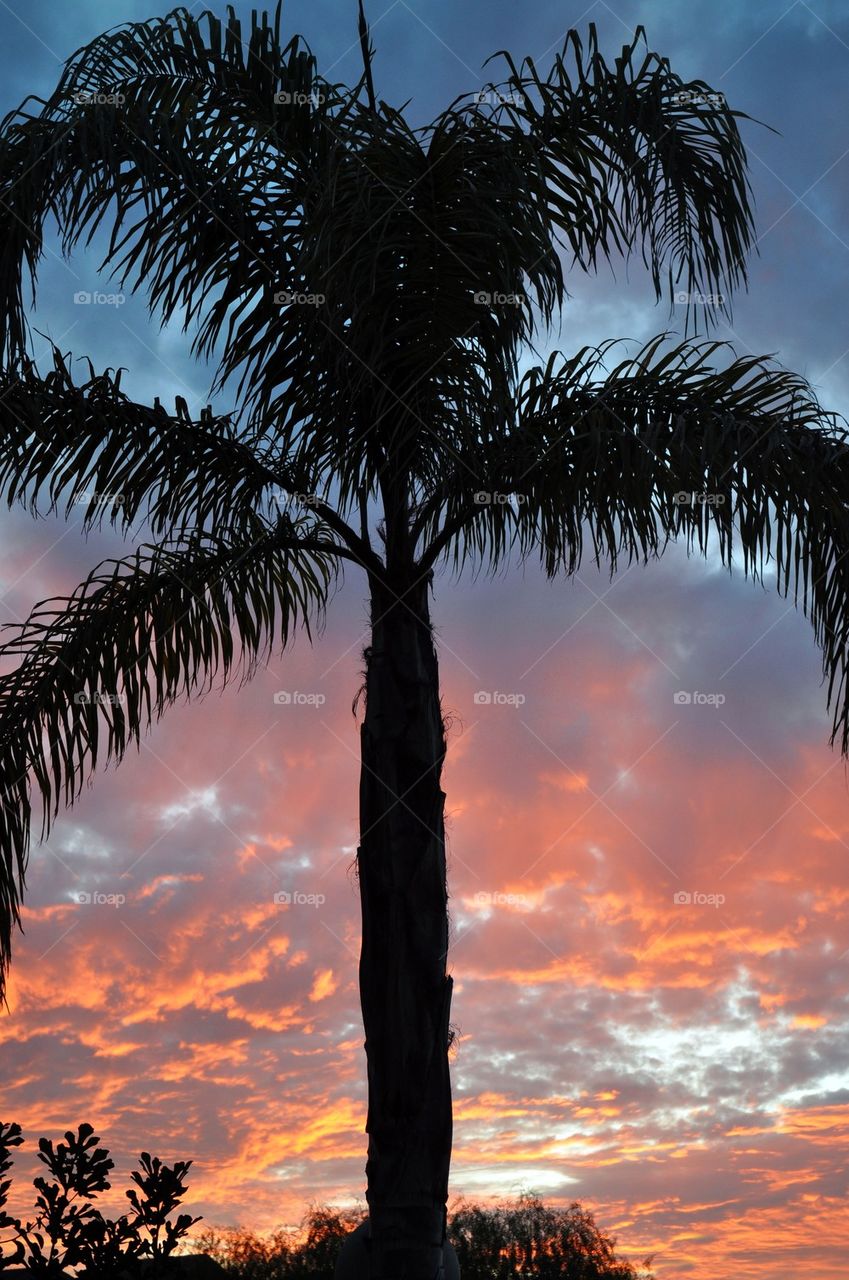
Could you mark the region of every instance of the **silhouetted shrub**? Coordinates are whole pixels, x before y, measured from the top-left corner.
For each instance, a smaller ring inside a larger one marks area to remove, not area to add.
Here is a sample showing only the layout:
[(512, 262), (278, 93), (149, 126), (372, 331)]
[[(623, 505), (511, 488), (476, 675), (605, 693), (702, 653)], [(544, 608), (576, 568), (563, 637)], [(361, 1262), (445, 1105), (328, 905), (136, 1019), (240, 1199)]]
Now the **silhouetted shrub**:
[[(449, 1214), (448, 1234), (458, 1256), (462, 1280), (652, 1280), (650, 1258), (639, 1269), (614, 1257), (615, 1240), (600, 1232), (591, 1213), (576, 1203), (564, 1209), (546, 1207), (536, 1196), (522, 1195), (516, 1201), (491, 1208), (463, 1202)], [(336, 1210), (326, 1207), (311, 1207), (301, 1225), (300, 1232), (279, 1230), (266, 1239), (244, 1228), (204, 1230), (196, 1245), (222, 1265), (237, 1280), (333, 1280), (336, 1258), (346, 1235), (368, 1216), (365, 1210)]]
[(322, 1206), (313, 1206), (308, 1212), (302, 1225), (307, 1229), (303, 1243), (292, 1251), (290, 1275), (291, 1280), (310, 1280), (332, 1276), (339, 1251), (346, 1237), (366, 1216), (365, 1211), (341, 1211)]
[(208, 1228), (195, 1240), (198, 1250), (211, 1256), (225, 1268), (230, 1275), (242, 1280), (289, 1280), (292, 1274), (292, 1254), (296, 1251), (295, 1232), (281, 1229), (263, 1237), (245, 1228), (233, 1228), (217, 1229)]
[(647, 1258), (638, 1272), (631, 1264), (615, 1259), (615, 1240), (602, 1234), (591, 1213), (575, 1202), (567, 1208), (548, 1208), (534, 1195), (521, 1195), (515, 1202), (488, 1209), (462, 1202), (449, 1217), (449, 1236), (457, 1253), (462, 1280), (629, 1280), (642, 1275), (649, 1279), (651, 1260)]
[(37, 1193), (34, 1220), (23, 1222), (5, 1211), (12, 1180), (4, 1177), (12, 1166), (12, 1152), (24, 1142), (19, 1124), (0, 1122), (0, 1271), (16, 1266), (33, 1275), (54, 1279), (73, 1269), (87, 1280), (112, 1280), (121, 1273), (131, 1277), (139, 1273), (143, 1262), (151, 1264), (147, 1276), (154, 1276), (198, 1218), (182, 1213), (172, 1222), (169, 1217), (181, 1203), (191, 1162), (178, 1162), (171, 1168), (144, 1151), (139, 1158), (140, 1170), (131, 1174), (136, 1187), (126, 1191), (131, 1211), (113, 1220), (105, 1217), (91, 1202), (100, 1192), (109, 1189), (108, 1173), (115, 1166), (89, 1124), (80, 1125), (77, 1133), (66, 1131), (65, 1140), (55, 1146), (47, 1138), (40, 1138), (38, 1157), (46, 1166), (53, 1180), (40, 1176), (32, 1180)]
[(346, 1236), (368, 1216), (365, 1210), (340, 1210), (323, 1206), (311, 1206), (303, 1218), (299, 1229), (280, 1229), (264, 1237), (246, 1228), (207, 1229), (196, 1238), (196, 1248), (212, 1257), (238, 1280), (332, 1280), (339, 1250)]

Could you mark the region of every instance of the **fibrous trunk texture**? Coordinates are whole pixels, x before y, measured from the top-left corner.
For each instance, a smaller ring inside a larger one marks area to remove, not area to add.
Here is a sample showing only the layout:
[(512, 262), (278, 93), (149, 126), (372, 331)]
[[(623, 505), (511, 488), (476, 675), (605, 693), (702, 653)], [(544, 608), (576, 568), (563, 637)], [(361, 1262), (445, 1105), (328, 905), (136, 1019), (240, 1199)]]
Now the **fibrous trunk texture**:
[(442, 1280), (449, 1170), (452, 1139), (452, 1112), (448, 1054), (452, 979), (446, 974), (448, 931), (443, 793), (440, 784), (445, 745), (439, 695), (438, 668), (428, 610), (428, 582), (391, 592), (373, 582), (371, 646), (366, 652), (366, 709), (361, 734), (360, 840), (358, 866), (362, 913), (362, 945), (359, 974), (368, 1071), (368, 1131), (367, 1194), (371, 1232), (370, 1269), (372, 1280)]

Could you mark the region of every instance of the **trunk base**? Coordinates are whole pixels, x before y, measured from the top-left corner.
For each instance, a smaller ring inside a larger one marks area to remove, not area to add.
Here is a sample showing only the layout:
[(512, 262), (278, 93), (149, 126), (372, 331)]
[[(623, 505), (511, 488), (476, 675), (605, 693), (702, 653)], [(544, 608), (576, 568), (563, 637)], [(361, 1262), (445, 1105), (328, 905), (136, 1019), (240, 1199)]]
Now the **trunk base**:
[[(460, 1280), (459, 1262), (453, 1245), (447, 1239), (441, 1249), (438, 1245), (433, 1248), (430, 1260), (419, 1251), (405, 1251), (402, 1245), (387, 1258), (392, 1271), (386, 1270), (380, 1280), (400, 1280), (404, 1277), (421, 1277), (430, 1280)], [(334, 1280), (373, 1280), (374, 1275), (372, 1255), (371, 1220), (367, 1219), (351, 1233), (341, 1247), (335, 1266)]]

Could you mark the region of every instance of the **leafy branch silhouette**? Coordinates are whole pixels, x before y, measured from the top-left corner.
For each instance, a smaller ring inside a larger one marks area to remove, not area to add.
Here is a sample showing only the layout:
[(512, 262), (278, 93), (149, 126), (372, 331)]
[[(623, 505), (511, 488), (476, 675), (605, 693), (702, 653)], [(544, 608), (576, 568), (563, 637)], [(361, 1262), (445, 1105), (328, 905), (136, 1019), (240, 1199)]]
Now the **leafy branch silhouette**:
[(0, 1122), (0, 1272), (16, 1266), (35, 1276), (59, 1278), (73, 1268), (88, 1280), (104, 1280), (120, 1273), (130, 1277), (141, 1273), (141, 1262), (147, 1263), (143, 1273), (151, 1278), (160, 1275), (163, 1264), (198, 1219), (185, 1212), (170, 1220), (186, 1192), (185, 1180), (192, 1161), (176, 1162), (173, 1167), (143, 1151), (139, 1158), (140, 1169), (130, 1175), (136, 1186), (126, 1191), (131, 1210), (115, 1219), (105, 1217), (91, 1201), (112, 1186), (108, 1178), (114, 1164), (90, 1124), (84, 1123), (55, 1145), (43, 1136), (39, 1141), (38, 1159), (48, 1168), (50, 1179), (40, 1174), (32, 1180), (37, 1194), (33, 1220), (24, 1222), (6, 1211), (11, 1184), (12, 1152), (24, 1143), (20, 1124)]

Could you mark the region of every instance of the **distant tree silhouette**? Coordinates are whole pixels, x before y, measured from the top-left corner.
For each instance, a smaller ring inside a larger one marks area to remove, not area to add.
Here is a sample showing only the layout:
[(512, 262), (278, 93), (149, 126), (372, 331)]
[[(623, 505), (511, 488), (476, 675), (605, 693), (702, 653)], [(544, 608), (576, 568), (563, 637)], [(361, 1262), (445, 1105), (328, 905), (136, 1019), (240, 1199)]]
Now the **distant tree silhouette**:
[(349, 1234), (367, 1215), (366, 1211), (342, 1210), (314, 1204), (305, 1214), (299, 1231), (283, 1228), (264, 1235), (244, 1227), (221, 1229), (207, 1227), (196, 1239), (197, 1247), (223, 1265), (228, 1272), (242, 1280), (305, 1280), (322, 1277), (332, 1280), (340, 1247)]
[(302, 1246), (294, 1252), (290, 1274), (293, 1280), (308, 1280), (312, 1277), (333, 1276), (340, 1248), (352, 1229), (357, 1225), (364, 1215), (356, 1211), (342, 1211), (322, 1206), (311, 1208), (305, 1220), (306, 1234)]
[[(248, 1228), (228, 1228), (222, 1230), (208, 1227), (198, 1236), (197, 1247), (221, 1264), (229, 1274), (241, 1280), (290, 1280), (298, 1247), (292, 1232), (281, 1229), (263, 1237)], [(327, 1276), (333, 1277), (332, 1265)]]
[[(0, 129), (0, 482), (9, 501), (81, 510), (84, 529), (106, 520), (128, 534), (144, 519), (152, 540), (94, 570), (69, 598), (42, 602), (0, 649), (19, 664), (0, 681), (0, 958), (6, 967), (21, 903), (35, 792), (46, 830), (98, 765), (119, 760), (173, 701), (256, 665), (320, 619), (336, 575), (347, 564), (365, 573), (371, 611), (361, 746), (359, 881), (362, 909), (360, 985), (368, 1070), (368, 1188), (374, 1277), (431, 1279), (441, 1268), (452, 1135), (447, 896), (441, 774), (446, 747), (428, 597), (437, 565), (498, 567), (511, 557), (537, 556), (550, 579), (576, 572), (587, 540), (597, 561), (651, 561), (677, 536), (704, 553), (712, 529), (726, 565), (739, 548), (745, 573), (756, 577), (773, 560), (779, 590), (802, 605), (821, 644), (835, 731), (845, 753), (849, 736), (846, 670), (849, 581), (849, 445), (835, 415), (823, 411), (805, 380), (758, 357), (733, 358), (719, 342), (655, 339), (607, 372), (610, 343), (520, 371), (520, 360), (566, 299), (565, 269), (595, 270), (601, 257), (641, 255), (658, 299), (684, 291), (688, 321), (726, 311), (754, 237), (738, 111), (701, 81), (685, 82), (645, 46), (642, 27), (608, 67), (591, 26), (586, 44), (571, 30), (546, 77), (502, 52), (505, 79), (460, 97), (421, 130), (376, 96), (368, 31), (360, 8), (364, 73), (353, 89), (324, 80), (299, 37), (283, 43), (279, 7), (244, 31), (231, 8), (225, 21), (185, 10), (111, 30), (75, 53), (48, 99), (28, 99)], [(214, 391), (232, 393), (232, 414), (134, 403), (111, 368), (76, 381), (60, 350), (46, 373), (30, 357), (23, 285), (34, 280), (50, 218), (57, 220), (64, 251), (106, 234), (106, 270), (146, 291), (152, 314), (194, 327), (193, 353), (220, 355)]]
[[(465, 1201), (448, 1214), (447, 1235), (457, 1251), (463, 1280), (638, 1280), (651, 1280), (651, 1259), (647, 1259), (639, 1270), (615, 1257), (615, 1242), (598, 1230), (592, 1215), (576, 1202), (565, 1209), (548, 1207), (534, 1195), (522, 1195), (516, 1200), (490, 1208)], [(278, 1231), (266, 1238), (243, 1228), (225, 1230), (206, 1228), (196, 1243), (238, 1280), (298, 1280), (307, 1276), (332, 1280), (339, 1244), (365, 1215), (321, 1207), (309, 1210), (299, 1233)]]
[[(458, 1206), (450, 1217), (449, 1236), (457, 1252), (462, 1280), (602, 1280), (634, 1280), (638, 1273), (631, 1264), (617, 1260), (614, 1251), (616, 1242), (598, 1229), (592, 1214), (576, 1202), (565, 1209), (548, 1207), (535, 1195), (522, 1195), (514, 1202), (493, 1208), (470, 1204)], [(650, 1280), (651, 1258), (647, 1258), (638, 1274)]]

